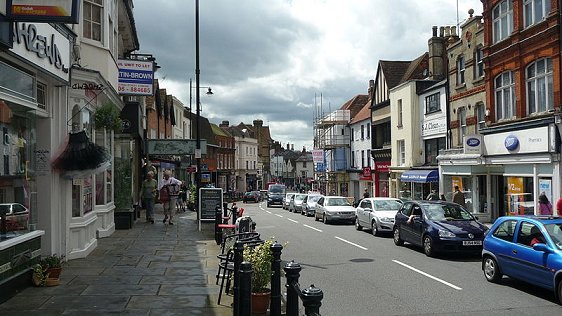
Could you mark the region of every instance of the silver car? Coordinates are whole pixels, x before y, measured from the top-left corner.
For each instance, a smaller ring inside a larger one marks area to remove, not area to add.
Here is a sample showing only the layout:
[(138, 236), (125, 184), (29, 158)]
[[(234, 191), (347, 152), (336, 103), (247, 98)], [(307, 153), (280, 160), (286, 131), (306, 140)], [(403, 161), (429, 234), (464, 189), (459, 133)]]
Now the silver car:
[(292, 196), (288, 206), (289, 212), (301, 213), (302, 205), (304, 198), (308, 195), (304, 194), (301, 194), (297, 193)]
[(355, 219), (355, 208), (351, 204), (346, 197), (340, 196), (326, 196), (320, 198), (317, 203), (315, 209), (315, 220), (322, 220), (325, 224), (332, 221), (344, 221), (353, 222)]
[(355, 226), (357, 230), (363, 230), (364, 227), (371, 229), (374, 236), (376, 236), (383, 232), (392, 232), (396, 213), (402, 205), (402, 203), (399, 199), (391, 198), (384, 198), (366, 198), (361, 200), (356, 210)]
[(316, 214), (315, 213), (315, 209), (317, 201), (322, 197), (322, 195), (314, 194), (307, 194), (303, 201), (301, 209), (301, 214), (307, 216)]
[(292, 197), (295, 193), (286, 193), (284, 198), (283, 196), (283, 202), (282, 207), (284, 210), (288, 210), (289, 204)]

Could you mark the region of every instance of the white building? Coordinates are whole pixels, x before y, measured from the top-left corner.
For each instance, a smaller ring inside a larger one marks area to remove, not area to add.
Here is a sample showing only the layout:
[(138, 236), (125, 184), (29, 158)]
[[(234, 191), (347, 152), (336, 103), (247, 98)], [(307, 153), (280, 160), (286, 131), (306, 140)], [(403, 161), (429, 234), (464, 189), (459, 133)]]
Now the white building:
[(364, 106), (351, 120), (349, 125), (350, 131), (350, 162), (348, 167), (350, 178), (349, 192), (348, 196), (352, 196), (357, 202), (363, 197), (363, 193), (366, 188), (370, 196), (374, 196), (374, 189), (372, 171), (374, 167), (374, 160), (371, 154), (371, 110), (370, 108), (371, 102), (367, 102)]

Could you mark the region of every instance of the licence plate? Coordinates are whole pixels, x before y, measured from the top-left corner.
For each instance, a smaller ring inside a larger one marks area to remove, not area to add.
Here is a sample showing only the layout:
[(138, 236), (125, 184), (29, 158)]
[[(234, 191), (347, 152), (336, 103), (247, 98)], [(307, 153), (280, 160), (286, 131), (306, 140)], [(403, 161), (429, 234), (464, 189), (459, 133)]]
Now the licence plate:
[(482, 245), (482, 241), (478, 240), (474, 240), (470, 241), (463, 241), (463, 246), (469, 246), (478, 245)]

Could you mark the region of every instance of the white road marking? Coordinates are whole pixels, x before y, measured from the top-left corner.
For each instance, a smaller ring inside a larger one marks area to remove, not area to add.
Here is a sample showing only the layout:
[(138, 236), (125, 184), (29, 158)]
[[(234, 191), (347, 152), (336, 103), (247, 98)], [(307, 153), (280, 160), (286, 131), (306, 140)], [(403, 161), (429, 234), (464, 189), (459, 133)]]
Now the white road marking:
[(299, 223), (299, 222), (290, 218), (288, 218), (286, 219), (295, 223)]
[(323, 231), (314, 227), (304, 224), (302, 225), (308, 228), (312, 229), (319, 232), (323, 232)]
[(462, 290), (462, 288), (457, 286), (438, 278), (431, 275), (413, 267), (401, 262), (397, 260), (392, 260), (392, 261), (409, 269), (425, 276), (439, 282), (448, 286), (456, 290)]
[(269, 214), (272, 214), (272, 212), (270, 211), (265, 211)]
[(283, 218), (283, 216), (279, 214), (275, 214), (275, 216), (277, 216)]
[(349, 241), (337, 236), (334, 236), (335, 238), (340, 240), (344, 242), (357, 247), (363, 250), (368, 250), (368, 249), (355, 243)]

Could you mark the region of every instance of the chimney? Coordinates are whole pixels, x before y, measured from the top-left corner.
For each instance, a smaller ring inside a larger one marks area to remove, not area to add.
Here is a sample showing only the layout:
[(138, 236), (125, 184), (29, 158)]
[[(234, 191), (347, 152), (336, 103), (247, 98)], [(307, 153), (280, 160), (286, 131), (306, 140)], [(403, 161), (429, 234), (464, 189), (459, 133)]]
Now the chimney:
[(433, 35), (428, 41), (429, 67), (429, 79), (434, 80), (440, 80), (445, 78), (446, 68), (446, 38), (450, 32), (450, 27), (440, 27), (440, 37), (436, 36), (437, 32), (437, 26), (433, 26), (432, 30)]
[(258, 119), (259, 120), (254, 120), (253, 123), (254, 126), (257, 127), (262, 127), (263, 125), (263, 121)]
[(290, 150), (290, 145), (291, 144), (287, 143), (286, 148), (286, 150)]
[(303, 145), (302, 153), (305, 153), (306, 151), (306, 147), (304, 146)]
[(291, 144), (291, 151), (294, 151), (294, 144)]
[(225, 120), (224, 120), (220, 123), (219, 127), (229, 127), (229, 121)]
[(374, 80), (372, 79), (370, 80), (369, 81), (368, 94), (369, 100), (372, 100), (374, 96)]

